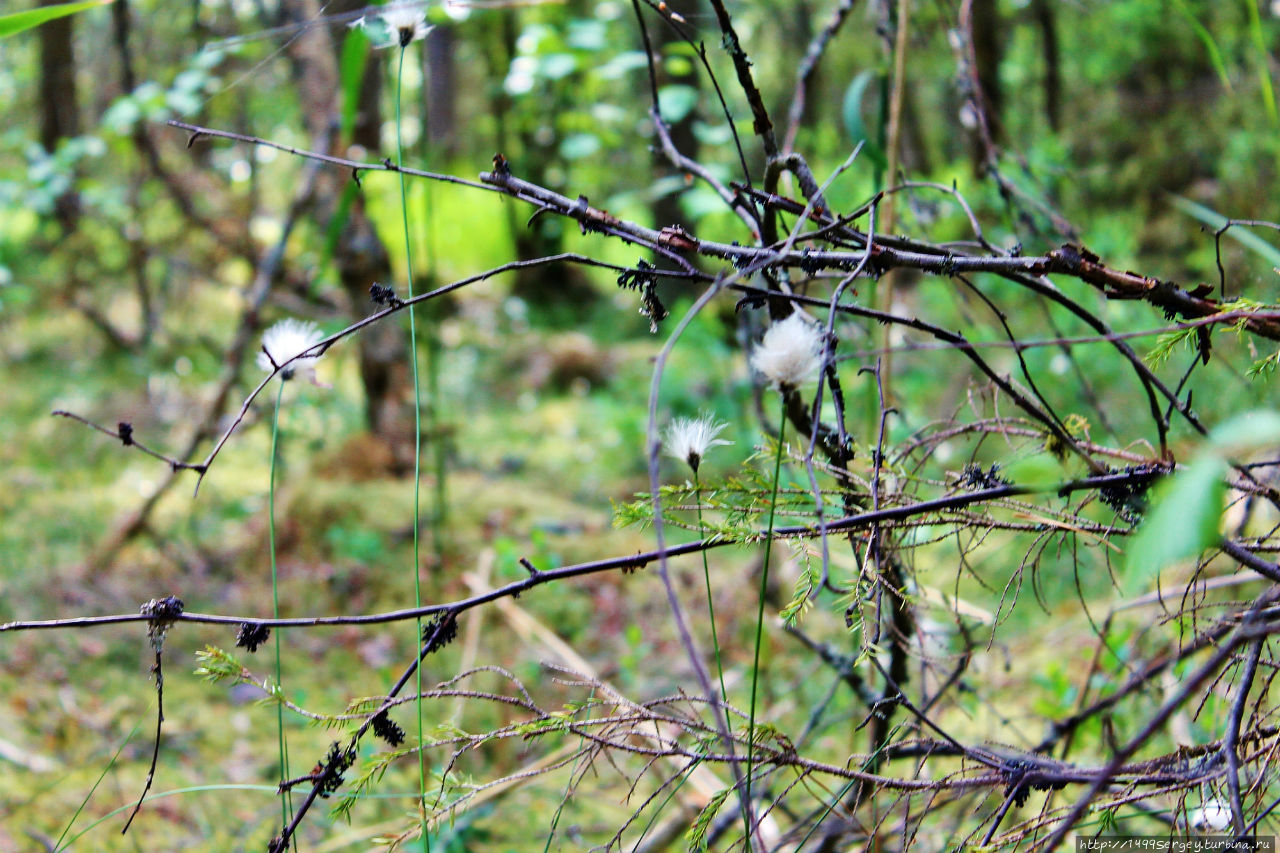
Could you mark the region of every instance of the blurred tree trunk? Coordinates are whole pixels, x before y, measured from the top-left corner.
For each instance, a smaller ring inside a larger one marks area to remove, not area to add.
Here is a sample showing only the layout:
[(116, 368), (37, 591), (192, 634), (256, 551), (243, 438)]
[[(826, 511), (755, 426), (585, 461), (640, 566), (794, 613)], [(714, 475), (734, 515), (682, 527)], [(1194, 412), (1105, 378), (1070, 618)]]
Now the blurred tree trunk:
[(427, 82), (427, 130), (424, 138), (436, 155), (446, 160), (458, 153), (456, 89), (456, 53), (457, 35), (452, 24), (442, 24), (434, 27), (426, 37), (423, 50), (424, 78)]
[[(660, 22), (650, 30), (659, 61), (658, 86), (680, 85), (698, 88), (698, 70), (690, 58), (685, 63), (665, 61), (671, 54), (670, 47), (685, 43), (671, 27)], [(663, 194), (653, 201), (654, 227), (659, 229), (671, 225), (678, 225), (692, 232), (692, 228), (684, 215), (680, 200), (683, 193), (682, 189)], [(677, 150), (692, 160), (698, 160), (699, 143), (692, 129), (699, 112), (692, 108), (683, 117), (669, 125), (671, 138)], [(666, 7), (688, 20), (694, 19), (699, 6), (691, 0), (673, 0)], [(674, 168), (659, 151), (655, 156), (655, 179), (684, 176)]]
[[(367, 423), (371, 433), (387, 446), (395, 474), (412, 472), (415, 448), (412, 376), (407, 333), (402, 322), (381, 322), (363, 331), (357, 338)], [(374, 282), (395, 286), (388, 251), (366, 214), (362, 194), (346, 173), (328, 169), (316, 185), (316, 212), (322, 228), (328, 229), (336, 217), (342, 217), (333, 259), (356, 319), (367, 315), (372, 307), (369, 291)], [(288, 49), (297, 76), (304, 115), (313, 140), (323, 140), (326, 153), (347, 143), (336, 138), (341, 84), (337, 70), (342, 43), (331, 38), (325, 28), (313, 27), (290, 42)], [(381, 58), (371, 50), (364, 70), (350, 143), (364, 147), (374, 159), (381, 149)], [(284, 11), (291, 20), (307, 21), (321, 14), (317, 0), (285, 0)], [(360, 0), (339, 0), (327, 8), (335, 15), (365, 6)], [(404, 287), (395, 287), (403, 295)]]
[[(403, 475), (412, 472), (415, 451), (413, 405), (413, 388), (408, 336), (403, 322), (380, 322), (359, 335), (360, 370), (366, 397), (366, 419), (371, 432), (388, 444), (394, 472)], [(344, 191), (352, 193), (353, 199), (335, 249), (334, 261), (357, 319), (370, 305), (369, 289), (376, 281), (395, 286), (388, 251), (365, 213), (363, 196), (358, 188), (348, 186)], [(381, 51), (370, 50), (360, 85), (359, 105), (353, 122), (351, 143), (373, 154), (381, 150), (383, 64)], [(333, 10), (337, 13), (364, 7), (363, 0), (340, 0)], [(335, 43), (335, 58), (340, 56), (342, 42)], [(344, 31), (344, 39), (351, 36)], [(403, 294), (404, 287), (396, 287)]]
[[(999, 15), (996, 0), (972, 0), (972, 44), (975, 58), (976, 74), (981, 91), (981, 102), (984, 106), (992, 142), (999, 143), (1002, 138), (1002, 119), (1003, 93), (999, 78), (999, 68), (1003, 53), (1003, 40), (1001, 36)], [(980, 139), (976, 144), (975, 163), (985, 162), (987, 153), (982, 147), (983, 143)]]
[[(686, 216), (681, 201), (689, 182), (686, 175), (674, 167), (660, 150), (654, 150), (654, 182), (663, 181), (675, 177), (682, 181), (681, 185), (671, 187), (652, 201), (653, 227), (660, 229), (669, 226), (677, 226), (693, 234), (693, 226)], [(675, 31), (664, 23), (659, 22), (650, 30), (658, 60), (658, 86), (683, 85), (697, 89), (699, 80), (698, 69), (685, 53), (674, 63), (665, 60), (672, 55), (671, 48), (685, 43)], [(695, 107), (678, 120), (669, 124), (669, 133), (676, 149), (691, 160), (698, 160), (699, 142), (693, 130), (699, 112)], [(657, 295), (667, 307), (680, 294), (689, 292), (685, 283), (664, 280), (657, 285)], [(688, 20), (695, 20), (699, 5), (691, 0), (674, 0), (666, 7)], [(687, 64), (678, 60), (687, 58)]]
[[(76, 66), (73, 48), (73, 14), (49, 21), (38, 28), (40, 64), (39, 95), (40, 103), (40, 142), (47, 153), (52, 154), (63, 139), (79, 136), (80, 131), (76, 79)], [(75, 230), (80, 210), (78, 193), (71, 187), (55, 201), (55, 217), (67, 231)], [(40, 5), (46, 6), (58, 4), (64, 0), (41, 0)]]
[(1055, 11), (1052, 4), (1046, 0), (1035, 0), (1032, 4), (1032, 13), (1041, 32), (1045, 65), (1044, 92), (1046, 117), (1052, 130), (1056, 131), (1060, 129), (1061, 115), (1061, 104), (1060, 100), (1061, 80), (1060, 60)]

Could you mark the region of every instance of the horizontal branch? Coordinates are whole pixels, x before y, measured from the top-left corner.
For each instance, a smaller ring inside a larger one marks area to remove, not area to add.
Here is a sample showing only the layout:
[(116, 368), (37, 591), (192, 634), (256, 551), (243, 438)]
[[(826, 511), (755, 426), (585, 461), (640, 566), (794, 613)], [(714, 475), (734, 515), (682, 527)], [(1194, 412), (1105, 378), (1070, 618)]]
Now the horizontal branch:
[[(668, 548), (586, 562), (550, 570), (533, 569), (527, 578), (455, 602), (355, 616), (303, 617), (272, 619), (186, 612), (175, 617), (175, 622), (233, 625), (250, 624), (281, 628), (384, 624), (412, 620), (440, 613), (459, 613), (502, 598), (515, 597), (544, 584), (607, 571), (643, 569), (652, 562), (763, 539), (770, 534), (763, 529), (742, 540), (716, 536)], [(878, 524), (1020, 495), (1054, 493), (1063, 496), (1080, 491), (1150, 481), (1160, 476), (1160, 472), (1138, 471), (1106, 474), (1040, 488), (1028, 486), (1009, 485), (972, 491), (906, 505), (864, 512), (817, 525), (774, 527), (772, 533), (776, 538), (813, 538), (825, 532), (852, 531)], [(148, 621), (149, 617), (136, 613), (102, 616), (0, 623), (0, 632), (66, 628)], [(1229, 554), (1270, 579), (1280, 582), (1280, 566), (1255, 556), (1237, 543), (1224, 544)]]
[(120, 431), (114, 431), (77, 414), (62, 410), (55, 410), (51, 415), (69, 418), (121, 441), (167, 463), (175, 470), (193, 470), (199, 475), (196, 491), (226, 444), (245, 419), (252, 404), (276, 376), (298, 360), (318, 358), (337, 342), (389, 316), (416, 304), (432, 300), (456, 290), (506, 272), (560, 262), (570, 262), (599, 267), (621, 272), (627, 268), (575, 253), (563, 253), (525, 261), (513, 261), (451, 283), (407, 299), (399, 299), (389, 307), (361, 319), (280, 363), (273, 363), (274, 367), (243, 400), (237, 414), (219, 436), (210, 452), (200, 462), (186, 462), (166, 456), (143, 445), (134, 437), (132, 428), (122, 422)]

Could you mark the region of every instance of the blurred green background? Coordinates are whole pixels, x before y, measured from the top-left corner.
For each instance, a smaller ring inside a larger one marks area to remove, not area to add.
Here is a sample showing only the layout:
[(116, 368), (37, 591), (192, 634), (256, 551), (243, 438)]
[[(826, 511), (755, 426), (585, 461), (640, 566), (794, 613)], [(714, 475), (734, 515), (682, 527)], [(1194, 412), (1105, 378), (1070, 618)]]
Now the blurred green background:
[[(416, 293), (513, 261), (564, 251), (633, 266), (641, 251), (491, 193), (415, 179), (407, 182), (408, 247), (396, 175), (323, 170), (277, 149), (190, 136), (163, 124), (172, 118), (309, 150), (327, 133), (334, 153), (360, 161), (395, 160), (398, 128), (406, 165), (473, 179), (501, 151), (515, 175), (654, 228), (679, 222), (704, 240), (754, 240), (712, 191), (655, 156), (646, 63), (632, 7), (617, 0), (430, 6), (431, 34), (405, 51), (377, 49), (350, 27), (356, 5), (199, 0), (188, 5), (121, 0), (0, 41), (0, 621), (132, 612), (147, 599), (178, 594), (189, 610), (265, 618), (272, 612), (267, 519), (274, 385), (258, 398), (194, 496), (195, 478), (51, 412), (66, 409), (110, 428), (125, 421), (150, 448), (198, 462), (264, 375), (252, 364), (262, 330), (286, 316), (310, 320), (330, 334), (378, 308), (363, 294), (376, 279), (408, 295), (407, 247)], [(972, 4), (990, 20), (980, 52), (1007, 192), (981, 173), (956, 42), (958, 2), (919, 3), (910, 22), (900, 167), (907, 179), (957, 188), (993, 244), (1037, 255), (1068, 241), (1084, 244), (1113, 268), (1218, 288), (1213, 215), (1273, 220), (1280, 128), (1275, 87), (1280, 21), (1266, 2), (1004, 0)], [(652, 362), (672, 324), (655, 335), (614, 272), (561, 263), (479, 281), (418, 312), (418, 357), (424, 371), (422, 598), (434, 603), (523, 577), (522, 556), (543, 568), (652, 548), (644, 526), (614, 528), (611, 507), (647, 490), (645, 435)], [(196, 650), (234, 644), (227, 630), (179, 625), (166, 645), (166, 721), (154, 799), (122, 840), (118, 828), (144, 783), (156, 700), (145, 636), (137, 624), (75, 631), (9, 633), (0, 638), (0, 847), (14, 850), (88, 830), (75, 849), (263, 849), (278, 823), (275, 712), (249, 691), (194, 677)], [(280, 608), (285, 615), (356, 614), (412, 605), (412, 400), (403, 315), (333, 347), (317, 367), (324, 389), (299, 380), (285, 384), (275, 473)], [(1027, 545), (1009, 533), (966, 553), (983, 582), (956, 587), (955, 549), (920, 527), (916, 582), (962, 595), (1005, 627), (982, 666), (1017, 659), (1017, 674), (993, 676), (966, 711), (971, 725), (1037, 735), (1041, 718), (1073, 709), (1088, 626), (1076, 595), (1109, 606), (1106, 554), (1082, 558), (1095, 574), (1038, 573), (1021, 599), (1002, 592)], [(861, 140), (864, 152), (827, 190), (832, 209), (850, 212), (882, 187), (894, 4), (857, 2), (811, 81), (793, 145), (825, 181)], [(655, 571), (574, 581), (515, 601), (621, 689), (650, 698), (690, 682)], [(661, 385), (660, 418), (709, 411), (731, 424), (701, 472), (703, 483), (754, 482), (769, 466), (738, 315), (729, 296), (698, 316), (675, 350)], [(709, 6), (672, 4), (702, 40), (734, 121), (725, 118), (697, 53), (646, 12), (658, 62), (659, 101), (679, 145), (722, 181), (742, 181), (733, 128), (757, 180), (763, 162)], [(286, 632), (282, 666), (288, 699), (323, 715), (386, 689), (416, 648), (412, 625)], [(1151, 456), (1147, 406), (1114, 350), (1096, 346), (1067, 359), (1056, 346), (1024, 353), (1062, 413), (1081, 413), (1089, 439)], [(832, 8), (807, 0), (759, 0), (730, 7), (780, 136), (786, 135), (798, 64)], [(979, 420), (991, 411), (966, 362), (896, 337), (892, 448), (940, 422)], [(539, 666), (557, 653), (498, 613), (479, 610), (463, 619), (463, 638), (428, 669), (433, 682), (475, 665), (503, 665), (550, 706), (586, 698)], [(540, 848), (570, 777), (561, 773), (460, 813), (436, 849)], [(1206, 418), (1275, 402), (1264, 342), (1219, 334), (1214, 359), (1190, 380)], [(344, 823), (320, 815), (302, 831), (308, 850), (366, 849), (372, 836), (409, 830), (417, 763), (398, 764)], [(971, 293), (947, 281), (900, 277), (896, 309), (987, 342), (1004, 332)], [(756, 553), (731, 548), (715, 555), (727, 667), (748, 666)], [(779, 724), (803, 719), (828, 690), (819, 666), (779, 635), (769, 645), (783, 666), (766, 688)], [(589, 780), (608, 796), (573, 799), (555, 845), (604, 844), (633, 808), (621, 776)], [(920, 190), (900, 197), (895, 231), (932, 243), (972, 238), (967, 215), (946, 193)], [(875, 386), (856, 369), (873, 361), (880, 331), (851, 321), (839, 328), (856, 441), (865, 451)], [(1276, 303), (1276, 250), (1227, 238), (1221, 244), (1229, 296)], [(1086, 328), (1003, 281), (979, 279), (1024, 340), (1086, 334)], [(970, 461), (1007, 465), (1039, 450), (958, 436), (910, 476), (940, 481)], [(1058, 284), (1120, 331), (1162, 328), (1166, 320), (1146, 304), (1108, 301), (1077, 281)], [(466, 756), (458, 778), (492, 780), (544, 754), (507, 740)], [(519, 719), (506, 707), (437, 700), (427, 722), (479, 732)], [(334, 734), (289, 715), (294, 771), (319, 759)], [(820, 600), (810, 630), (839, 638), (843, 607)], [(1157, 370), (1175, 386), (1196, 354), (1176, 347)], [(677, 319), (700, 291), (671, 284), (661, 293)], [(700, 564), (676, 564), (680, 589), (699, 602)], [(272, 674), (269, 654), (239, 656), (259, 680)], [(664, 458), (663, 482), (683, 484), (689, 472)], [(309, 50), (327, 51), (327, 77), (306, 64)], [(1016, 371), (1012, 352), (990, 350), (992, 364)], [(474, 679), (477, 690), (508, 684), (490, 672)], [(837, 726), (859, 712), (835, 709), (823, 724)], [(989, 710), (999, 700), (1016, 705), (1016, 720)], [(803, 467), (793, 466), (787, 484), (808, 488)], [(1187, 429), (1174, 428), (1175, 448), (1192, 447)], [(1152, 335), (1132, 341), (1141, 355), (1157, 347)], [(1120, 626), (1113, 646), (1142, 643)]]

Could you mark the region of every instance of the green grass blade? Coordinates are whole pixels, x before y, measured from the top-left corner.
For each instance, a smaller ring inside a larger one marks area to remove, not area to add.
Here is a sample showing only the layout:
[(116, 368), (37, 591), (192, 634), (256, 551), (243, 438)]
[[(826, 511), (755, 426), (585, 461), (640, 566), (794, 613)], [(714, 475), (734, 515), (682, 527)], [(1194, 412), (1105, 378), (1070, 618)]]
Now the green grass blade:
[(116, 763), (125, 746), (130, 742), (141, 726), (144, 718), (140, 717), (138, 721), (122, 741), (106, 766), (68, 822), (54, 846), (55, 851), (64, 850), (63, 843), (78, 818), (107, 774)]
[[(1280, 250), (1257, 235), (1243, 227), (1234, 227), (1224, 233), (1264, 259), (1272, 266), (1280, 267)], [(1175, 207), (1202, 222), (1216, 231), (1226, 225), (1230, 220), (1211, 209), (1176, 194), (1170, 194), (1171, 202)]]
[(0, 40), (39, 26), (46, 22), (110, 3), (114, 0), (82, 0), (82, 2), (67, 3), (53, 6), (47, 6), (0, 16)]
[(1211, 33), (1195, 16), (1184, 0), (1174, 0), (1174, 4), (1204, 45), (1211, 63), (1225, 89), (1230, 93), (1233, 89), (1222, 53)]
[(350, 140), (359, 106), (362, 83), (370, 52), (369, 40), (360, 29), (353, 29), (343, 42), (340, 59), (340, 88), (341, 96), (340, 119), (340, 139)]
[(1257, 54), (1259, 84), (1263, 94), (1265, 108), (1273, 126), (1280, 123), (1280, 113), (1277, 109), (1276, 99), (1270, 76), (1270, 59), (1271, 55), (1262, 26), (1257, 3), (1253, 0), (1244, 0), (1249, 19), (1249, 32)]

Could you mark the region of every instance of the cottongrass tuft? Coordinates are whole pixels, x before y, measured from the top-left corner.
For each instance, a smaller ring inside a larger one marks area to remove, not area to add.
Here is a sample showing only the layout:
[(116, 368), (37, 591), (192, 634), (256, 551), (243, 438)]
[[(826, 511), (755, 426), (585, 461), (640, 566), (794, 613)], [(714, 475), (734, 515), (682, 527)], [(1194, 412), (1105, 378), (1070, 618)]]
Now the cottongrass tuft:
[(729, 425), (724, 422), (718, 422), (710, 415), (704, 415), (698, 418), (677, 418), (671, 421), (667, 428), (664, 443), (666, 451), (671, 456), (687, 463), (696, 475), (703, 457), (711, 447), (732, 445), (731, 441), (716, 438)]
[(765, 333), (762, 340), (751, 355), (750, 362), (752, 367), (776, 387), (796, 387), (815, 379), (821, 364), (823, 347), (821, 333), (817, 326), (807, 320), (797, 311), (780, 321), (773, 323)]
[(426, 25), (426, 16), (424, 6), (413, 7), (402, 3), (397, 3), (384, 8), (380, 15), (384, 23), (397, 34), (399, 47), (405, 47), (412, 42), (424, 38), (431, 28)]
[(1192, 829), (1203, 832), (1221, 831), (1231, 826), (1232, 820), (1230, 808), (1220, 800), (1211, 799), (1204, 802), (1202, 806), (1189, 812), (1187, 820), (1188, 826)]
[(376, 15), (371, 18), (363, 15), (348, 25), (351, 29), (360, 30), (366, 34), (377, 48), (381, 49), (398, 46), (402, 48), (425, 37), (434, 28), (426, 24), (426, 15), (424, 5), (420, 3), (398, 2), (386, 6)]
[[(263, 350), (258, 353), (256, 361), (260, 368), (269, 372), (311, 349), (325, 337), (314, 323), (289, 318), (276, 323), (264, 333), (262, 341)], [(288, 380), (300, 372), (308, 376), (313, 383), (317, 385), (314, 366), (321, 356), (317, 354), (304, 356), (288, 364), (281, 372), (281, 379)]]

